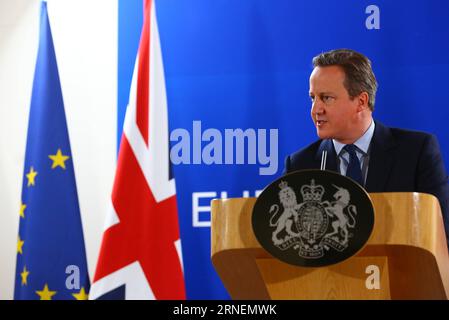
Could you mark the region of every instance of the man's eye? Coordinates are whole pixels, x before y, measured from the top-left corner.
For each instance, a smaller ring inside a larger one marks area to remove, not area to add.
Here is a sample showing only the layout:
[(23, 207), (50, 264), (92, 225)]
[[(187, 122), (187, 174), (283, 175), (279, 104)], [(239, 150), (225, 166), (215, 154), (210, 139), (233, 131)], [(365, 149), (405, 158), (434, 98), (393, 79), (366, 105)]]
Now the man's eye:
[(330, 102), (333, 98), (334, 97), (328, 96), (323, 96), (322, 98), (323, 102)]
[(313, 102), (315, 99), (315, 97), (313, 96), (309, 96), (311, 101)]

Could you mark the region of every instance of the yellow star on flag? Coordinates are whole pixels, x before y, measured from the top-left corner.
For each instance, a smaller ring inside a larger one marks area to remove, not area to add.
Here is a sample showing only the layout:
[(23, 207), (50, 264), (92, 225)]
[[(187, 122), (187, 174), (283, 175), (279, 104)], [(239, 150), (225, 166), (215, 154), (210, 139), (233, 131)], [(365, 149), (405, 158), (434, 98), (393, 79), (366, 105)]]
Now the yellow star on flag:
[(77, 299), (75, 300), (88, 300), (88, 295), (85, 291), (84, 287), (82, 287), (79, 293), (75, 294), (71, 294)]
[(63, 155), (61, 151), (61, 149), (58, 149), (56, 154), (54, 155), (50, 155), (48, 156), (52, 161), (53, 159), (52, 168), (53, 169), (59, 166), (64, 169), (65, 169), (65, 162), (68, 158), (69, 160), (69, 156)]
[(17, 245), (17, 252), (21, 254), (23, 254), (23, 252), (22, 248), (24, 244), (24, 240), (21, 240), (19, 235)]
[(21, 203), (20, 212), (20, 216), (21, 218), (25, 218), (24, 212), (27, 206), (26, 205), (26, 204)]
[(22, 279), (22, 280), (21, 284), (23, 285), (27, 285), (27, 278), (29, 274), (29, 272), (26, 268), (26, 266), (24, 266), (23, 272), (20, 274)]
[(27, 186), (29, 187), (30, 185), (34, 186), (35, 184), (35, 178), (38, 173), (39, 172), (34, 171), (34, 168), (31, 166), (29, 173), (26, 174), (27, 180), (28, 178), (28, 182)]
[(41, 301), (42, 300), (52, 300), (52, 297), (58, 292), (54, 291), (50, 291), (47, 284), (46, 283), (42, 291), (36, 291), (36, 294), (39, 295)]

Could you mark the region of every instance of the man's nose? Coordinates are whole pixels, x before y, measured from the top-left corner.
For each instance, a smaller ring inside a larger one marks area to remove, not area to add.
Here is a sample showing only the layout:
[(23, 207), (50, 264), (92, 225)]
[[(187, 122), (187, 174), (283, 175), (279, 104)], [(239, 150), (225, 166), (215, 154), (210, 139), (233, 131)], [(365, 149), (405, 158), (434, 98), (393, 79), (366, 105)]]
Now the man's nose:
[(322, 102), (318, 99), (315, 99), (312, 103), (312, 114), (321, 114), (325, 111), (324, 110)]

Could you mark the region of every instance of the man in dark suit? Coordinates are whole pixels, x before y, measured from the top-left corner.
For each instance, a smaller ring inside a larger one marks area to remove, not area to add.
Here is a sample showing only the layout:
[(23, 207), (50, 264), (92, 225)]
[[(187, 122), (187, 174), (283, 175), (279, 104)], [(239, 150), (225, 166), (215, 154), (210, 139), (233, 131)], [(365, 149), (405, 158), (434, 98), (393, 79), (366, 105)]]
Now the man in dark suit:
[(320, 168), (322, 161), (323, 151), (327, 151), (326, 168), (351, 177), (362, 185), (369, 192), (421, 192), (435, 195), (440, 201), (447, 238), (449, 244), (449, 191), (448, 178), (436, 137), (427, 133), (387, 127), (372, 118), (374, 107), (377, 84), (369, 59), (360, 53), (346, 49), (339, 49), (320, 54), (313, 59), (314, 68), (310, 77), (310, 87), (309, 94), (312, 102), (311, 115), (320, 140), (286, 157), (284, 174), (297, 170)]

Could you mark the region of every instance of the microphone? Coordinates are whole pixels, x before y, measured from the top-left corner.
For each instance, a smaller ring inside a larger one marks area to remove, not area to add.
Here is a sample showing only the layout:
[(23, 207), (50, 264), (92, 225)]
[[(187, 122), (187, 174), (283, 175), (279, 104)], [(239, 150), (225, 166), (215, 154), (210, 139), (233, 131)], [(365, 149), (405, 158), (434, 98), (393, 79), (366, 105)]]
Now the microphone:
[(326, 170), (326, 165), (327, 155), (327, 151), (325, 150), (323, 150), (321, 160), (321, 165), (320, 170)]

